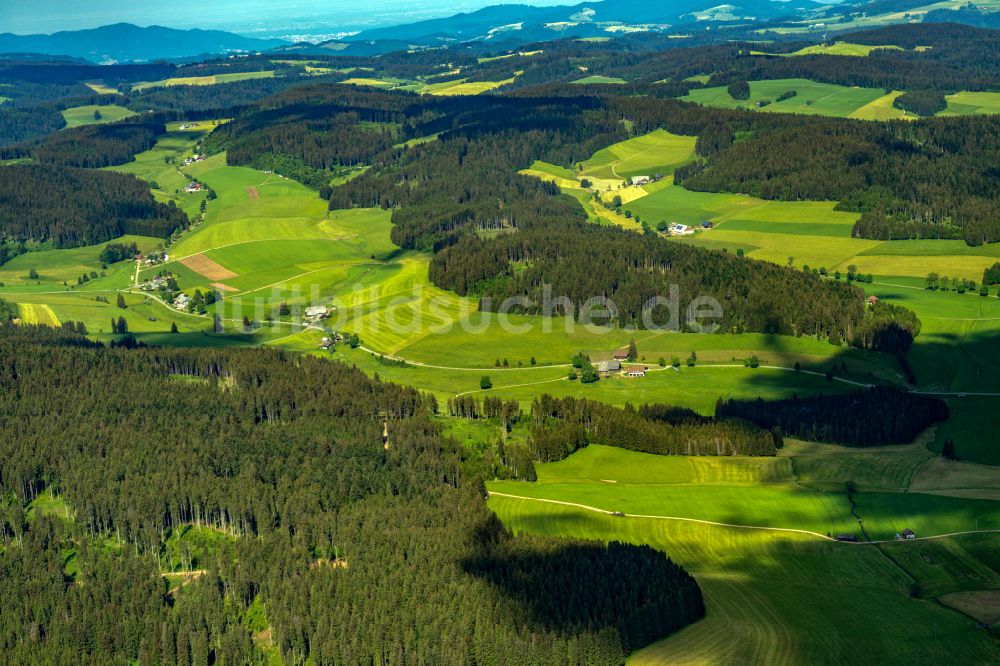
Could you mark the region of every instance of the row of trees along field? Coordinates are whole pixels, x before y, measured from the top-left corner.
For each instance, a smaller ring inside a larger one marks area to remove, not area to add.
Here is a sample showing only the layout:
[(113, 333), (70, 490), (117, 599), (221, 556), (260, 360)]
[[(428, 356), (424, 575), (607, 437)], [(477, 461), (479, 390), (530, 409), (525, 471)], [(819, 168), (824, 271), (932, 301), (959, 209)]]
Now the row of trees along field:
[(155, 201), (146, 183), (130, 175), (101, 171), (49, 165), (15, 165), (4, 167), (0, 187), (0, 238), (6, 240), (8, 259), (26, 242), (50, 243), (60, 248), (100, 243), (127, 234), (166, 237), (190, 224), (185, 213), (171, 204), (163, 204)]
[[(700, 591), (692, 578), (661, 553), (645, 547), (511, 536), (483, 503), (484, 487), (459, 443), (443, 436), (429, 417), (435, 403), (415, 390), (379, 381), (342, 364), (270, 350), (109, 349), (66, 330), (0, 325), (0, 490), (0, 592), (6, 600), (0, 613), (0, 650), (8, 663), (147, 663), (180, 664), (263, 663), (252, 634), (266, 631), (284, 660), (297, 663), (622, 663), (629, 652), (688, 624), (705, 613)], [(198, 569), (166, 582), (159, 573), (184, 565), (166, 557), (169, 542), (187, 530), (212, 535), (216, 546), (199, 555)], [(383, 446), (383, 423), (388, 422), (389, 446)]]
[(945, 402), (938, 397), (925, 396), (886, 387), (874, 387), (869, 389), (849, 393), (772, 401), (756, 400), (719, 400), (716, 406), (716, 417), (745, 419), (763, 428), (779, 428), (787, 435), (815, 441), (837, 443), (849, 446), (871, 446), (909, 443), (929, 427), (948, 418), (950, 412)]

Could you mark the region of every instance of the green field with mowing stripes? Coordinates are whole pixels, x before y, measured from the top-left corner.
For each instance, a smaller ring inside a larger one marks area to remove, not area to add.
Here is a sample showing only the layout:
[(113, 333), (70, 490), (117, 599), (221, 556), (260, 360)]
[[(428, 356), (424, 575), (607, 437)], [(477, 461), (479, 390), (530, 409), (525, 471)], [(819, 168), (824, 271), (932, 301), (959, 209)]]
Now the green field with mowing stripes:
[(17, 304), (21, 322), (30, 325), (43, 325), (55, 327), (60, 325), (59, 319), (48, 305), (27, 303), (22, 302)]
[[(904, 449), (899, 460), (892, 460), (896, 454), (890, 447), (877, 454), (847, 452), (836, 446), (834, 455), (825, 453), (826, 445), (797, 443), (795, 447), (773, 459), (733, 458), (703, 462), (702, 458), (651, 455), (603, 447), (588, 447), (562, 462), (537, 464), (538, 482), (496, 481), (489, 484), (491, 492), (572, 503), (639, 516), (660, 516), (699, 520), (729, 525), (806, 531), (825, 536), (847, 533), (862, 537), (843, 486), (848, 481), (859, 483), (854, 477), (878, 455), (899, 468), (899, 473), (884, 467), (885, 475), (871, 474), (870, 478), (889, 484), (903, 482), (895, 491), (873, 488), (854, 495), (855, 512), (861, 516), (868, 539), (889, 540), (908, 526), (920, 536), (934, 536), (972, 530), (1000, 530), (1000, 503), (991, 500), (907, 492), (910, 474), (929, 458)], [(804, 483), (799, 474), (799, 467), (806, 467)]]
[[(976, 627), (974, 620), (934, 603), (935, 597), (961, 591), (991, 589), (1000, 582), (1000, 561), (995, 557), (998, 535), (985, 533), (916, 541), (892, 541), (895, 532), (909, 526), (921, 537), (961, 530), (996, 529), (1000, 523), (1000, 502), (904, 492), (924, 468), (937, 462), (919, 445), (861, 450), (793, 441), (774, 458), (657, 456), (591, 445), (560, 462), (537, 465), (538, 483), (490, 482), (490, 506), (514, 532), (621, 540), (660, 548), (694, 574), (706, 597), (708, 616), (689, 628), (632, 655), (629, 663), (843, 663), (855, 659), (901, 664), (932, 653), (984, 664), (999, 657), (1000, 646)], [(837, 543), (824, 538), (826, 532), (842, 530), (861, 536), (844, 489), (845, 481), (857, 479), (860, 491), (853, 497), (870, 537), (891, 539), (879, 545)], [(614, 516), (564, 504), (512, 498), (497, 493), (575, 503), (611, 511), (677, 518)], [(885, 486), (865, 490), (859, 473)], [(748, 528), (752, 526), (814, 531), (819, 534)], [(746, 527), (729, 527), (679, 518), (727, 523)]]
[(581, 163), (581, 176), (602, 179), (623, 179), (637, 175), (652, 176), (656, 173), (670, 174), (678, 166), (691, 160), (694, 156), (695, 137), (675, 135), (663, 130), (657, 130), (648, 134), (618, 143), (596, 153), (589, 159)]
[[(654, 519), (617, 518), (567, 507), (492, 496), (490, 505), (514, 532), (642, 543), (661, 549), (695, 576), (706, 598), (707, 617), (677, 634), (630, 655), (629, 664), (720, 664), (775, 663), (841, 664), (852, 661), (897, 664), (958, 660), (963, 663), (990, 663), (1000, 658), (999, 646), (967, 617), (926, 600), (911, 599), (907, 592), (913, 580), (873, 547), (831, 543), (803, 535), (728, 528)], [(959, 547), (971, 540), (970, 536), (945, 540)]]
[(273, 78), (276, 73), (273, 71), (243, 72), (195, 77), (177, 77), (156, 81), (139, 83), (132, 87), (132, 91), (143, 91), (151, 88), (192, 85), (197, 86), (203, 86), (235, 82), (254, 79)]
[(902, 50), (897, 46), (876, 46), (839, 41), (832, 44), (817, 44), (806, 47), (794, 52), (780, 55), (788, 57), (810, 55), (868, 56), (872, 51), (889, 49), (890, 50)]
[(610, 77), (599, 75), (590, 75), (571, 82), (574, 84), (580, 85), (595, 84), (623, 84), (627, 82), (625, 80), (617, 77)]
[(993, 114), (1000, 113), (1000, 92), (977, 92), (964, 91), (946, 96), (947, 108), (938, 115), (960, 115), (983, 114)]

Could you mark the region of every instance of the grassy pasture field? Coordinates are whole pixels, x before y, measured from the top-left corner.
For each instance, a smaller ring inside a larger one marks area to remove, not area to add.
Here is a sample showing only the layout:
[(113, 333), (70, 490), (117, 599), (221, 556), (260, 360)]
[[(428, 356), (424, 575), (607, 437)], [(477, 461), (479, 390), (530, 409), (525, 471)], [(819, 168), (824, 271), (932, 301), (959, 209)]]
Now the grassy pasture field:
[(573, 84), (581, 85), (596, 84), (623, 84), (627, 82), (625, 80), (617, 77), (611, 77), (600, 75), (591, 75), (572, 81)]
[[(915, 115), (894, 107), (893, 103), (903, 92), (843, 86), (816, 82), (806, 79), (780, 79), (776, 80), (750, 81), (751, 94), (748, 100), (733, 100), (725, 86), (694, 89), (679, 99), (708, 106), (735, 109), (745, 109), (769, 112), (782, 112), (873, 120), (916, 119)], [(963, 91), (946, 96), (947, 108), (936, 115), (945, 116), (1000, 113), (1000, 93)], [(777, 96), (794, 89), (798, 94), (790, 99), (776, 102)], [(757, 107), (762, 100), (770, 100), (768, 105)]]
[(410, 82), (403, 79), (384, 79), (365, 77), (353, 77), (340, 82), (345, 85), (366, 86), (381, 87), (396, 87)]
[(87, 82), (85, 85), (98, 94), (114, 94), (119, 93), (117, 89), (109, 86), (101, 82)]
[(693, 159), (696, 138), (672, 134), (663, 130), (657, 130), (648, 134), (624, 141), (597, 152), (589, 159), (581, 163), (580, 176), (603, 180), (619, 180), (638, 175), (652, 176), (656, 173), (671, 174), (675, 168)]
[[(977, 534), (914, 542), (893, 542), (876, 546), (830, 542), (810, 534), (737, 528), (693, 522), (629, 516), (618, 518), (572, 506), (500, 496), (496, 492), (586, 505), (614, 511), (816, 531), (845, 530), (861, 537), (843, 488), (845, 483), (866, 477), (882, 486), (858, 491), (854, 498), (870, 536), (892, 538), (903, 523), (924, 536), (959, 529), (987, 529), (1000, 520), (1000, 503), (904, 492), (921, 469), (936, 462), (920, 445), (859, 449), (792, 441), (773, 458), (656, 456), (603, 446), (588, 446), (560, 462), (537, 465), (538, 482), (490, 482), (490, 506), (514, 532), (644, 543), (660, 549), (693, 573), (706, 596), (707, 618), (631, 656), (629, 663), (842, 663), (857, 657), (895, 664), (955, 649), (973, 664), (996, 659), (1000, 646), (976, 628), (974, 620), (934, 603), (934, 597), (963, 591), (996, 589), (1000, 581), (996, 534)], [(908, 595), (915, 582), (921, 598)]]
[(19, 314), (22, 323), (30, 325), (43, 325), (55, 327), (60, 325), (59, 319), (48, 305), (41, 304), (21, 303), (17, 303)]
[[(1000, 502), (978, 497), (953, 496), (948, 480), (933, 495), (913, 491), (909, 484), (920, 468), (938, 461), (919, 445), (858, 449), (790, 440), (790, 446), (772, 458), (659, 456), (603, 446), (586, 447), (560, 462), (536, 464), (538, 482), (495, 481), (488, 484), (491, 491), (524, 497), (575, 503), (608, 511), (620, 511), (633, 515), (687, 518), (739, 526), (805, 530), (820, 535), (853, 534), (863, 539), (844, 487), (849, 480), (857, 485), (853, 508), (862, 519), (867, 539), (890, 540), (908, 526), (924, 537), (978, 530), (1000, 530)], [(969, 474), (960, 470), (948, 479), (965, 491)], [(982, 474), (994, 482), (1000, 481), (999, 470), (990, 470)]]
[(886, 46), (876, 46), (838, 41), (831, 44), (820, 44), (812, 45), (791, 53), (779, 54), (784, 57), (789, 57), (811, 55), (867, 56), (873, 51), (880, 50), (902, 50), (901, 47), (892, 45)]
[[(910, 598), (907, 591), (913, 579), (873, 547), (832, 543), (797, 534), (735, 529), (701, 524), (602, 515), (570, 507), (492, 496), (489, 505), (514, 532), (646, 544), (662, 550), (694, 575), (705, 596), (708, 616), (695, 624), (630, 656), (628, 664), (698, 664), (795, 663), (828, 664), (873, 660), (894, 665), (955, 659), (968, 663), (988, 663), (1000, 657), (996, 641), (977, 628), (971, 619), (928, 600)], [(971, 537), (947, 539), (948, 543), (965, 544)]]
[[(816, 82), (806, 79), (780, 79), (749, 82), (751, 93), (749, 100), (737, 100), (732, 98), (725, 86), (708, 88), (692, 89), (682, 100), (709, 106), (734, 109), (757, 109), (757, 103), (763, 100), (771, 100), (769, 104), (758, 109), (767, 112), (780, 112), (845, 117), (885, 95), (884, 90), (843, 86)], [(775, 98), (790, 90), (797, 91), (797, 96), (778, 102)]]
[[(159, 137), (155, 146), (149, 150), (137, 154), (134, 161), (119, 166), (109, 167), (109, 170), (132, 174), (150, 183), (155, 199), (165, 203), (171, 201), (184, 210), (193, 221), (200, 214), (200, 206), (206, 195), (204, 192), (192, 194), (183, 193), (183, 189), (190, 179), (184, 173), (183, 161), (192, 155), (199, 140), (214, 129), (221, 120), (175, 123), (167, 124), (167, 133)], [(181, 130), (182, 125), (187, 129)]]
[[(87, 289), (91, 287), (91, 282), (81, 287), (76, 287), (76, 278), (94, 271), (99, 273), (103, 270), (99, 258), (100, 253), (108, 243), (136, 243), (140, 250), (150, 251), (162, 243), (161, 239), (139, 236), (126, 236), (101, 244), (70, 249), (57, 249), (32, 252), (20, 255), (0, 266), (0, 280), (6, 287), (0, 287), (0, 298), (4, 290), (31, 288), (37, 286), (41, 290), (65, 289), (62, 283), (65, 281), (74, 288)], [(39, 274), (38, 280), (29, 280), (28, 274), (34, 268)], [(112, 265), (107, 270), (109, 277), (117, 271), (121, 265)], [(128, 262), (125, 273), (135, 264)]]
[(917, 119), (915, 115), (904, 111), (893, 106), (895, 100), (904, 93), (901, 91), (893, 91), (853, 111), (848, 117), (857, 119), (881, 121), (899, 119)]
[[(62, 114), (66, 122), (66, 127), (70, 128), (90, 124), (103, 124), (118, 121), (136, 114), (132, 111), (116, 105), (86, 105), (63, 110)], [(100, 112), (102, 117), (98, 120), (93, 119), (95, 112)]]
[(950, 115), (993, 114), (1000, 113), (1000, 92), (977, 92), (963, 91), (946, 96), (947, 108), (939, 114), (943, 116)]
[(502, 86), (513, 83), (514, 77), (499, 81), (491, 81), (467, 82), (465, 78), (441, 83), (429, 84), (422, 87), (418, 92), (438, 96), (476, 95), (493, 90)]
[(132, 91), (140, 91), (158, 87), (164, 87), (190, 85), (203, 86), (234, 82), (254, 79), (273, 78), (276, 73), (272, 70), (267, 71), (243, 72), (191, 77), (176, 77), (155, 81), (138, 83), (132, 87)]

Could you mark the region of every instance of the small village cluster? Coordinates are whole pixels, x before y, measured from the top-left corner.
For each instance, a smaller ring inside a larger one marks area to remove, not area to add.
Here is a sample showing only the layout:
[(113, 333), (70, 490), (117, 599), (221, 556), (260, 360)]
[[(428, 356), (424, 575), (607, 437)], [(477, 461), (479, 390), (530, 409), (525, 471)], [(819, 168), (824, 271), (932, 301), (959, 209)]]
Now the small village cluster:
[(150, 292), (166, 290), (170, 288), (170, 274), (165, 274), (163, 275), (157, 275), (148, 279), (141, 285), (141, 289), (146, 292)]

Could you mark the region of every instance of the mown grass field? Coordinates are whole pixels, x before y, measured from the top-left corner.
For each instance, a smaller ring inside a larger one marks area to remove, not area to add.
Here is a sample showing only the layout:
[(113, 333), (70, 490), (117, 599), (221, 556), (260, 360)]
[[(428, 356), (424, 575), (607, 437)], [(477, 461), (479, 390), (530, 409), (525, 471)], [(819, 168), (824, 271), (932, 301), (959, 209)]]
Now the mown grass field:
[(421, 88), (418, 92), (439, 96), (476, 95), (490, 91), (513, 82), (515, 78), (511, 78), (499, 81), (491, 81), (469, 82), (464, 79), (459, 79), (442, 83), (428, 84)]
[[(736, 100), (730, 96), (726, 87), (717, 87), (694, 89), (680, 99), (708, 106), (735, 109), (758, 109), (765, 112), (780, 112), (845, 117), (885, 95), (884, 90), (841, 86), (816, 82), (806, 79), (780, 79), (749, 82), (751, 93), (749, 100)], [(797, 96), (778, 102), (776, 97), (793, 90), (797, 92)], [(759, 101), (770, 100), (771, 104), (761, 107), (756, 107)]]
[(895, 46), (876, 46), (839, 41), (832, 44), (817, 44), (806, 47), (794, 52), (780, 55), (787, 57), (813, 55), (868, 56), (872, 51), (889, 49), (890, 50), (901, 50), (901, 47)]
[[(731, 98), (725, 86), (693, 89), (682, 100), (715, 107), (842, 117), (871, 120), (916, 119), (914, 115), (895, 108), (892, 103), (903, 92), (844, 86), (816, 82), (806, 79), (780, 79), (776, 80), (750, 81), (751, 96), (746, 101)], [(1000, 113), (1000, 93), (963, 91), (946, 96), (947, 108), (937, 115), (945, 116)], [(777, 97), (793, 89), (798, 95), (778, 102)], [(859, 45), (848, 45), (841, 48), (848, 51)], [(837, 55), (866, 55), (861, 53), (841, 53)], [(771, 102), (762, 106), (757, 105), (764, 100)], [(815, 45), (809, 49), (822, 48)]]
[[(19, 290), (30, 289), (50, 291), (55, 289), (61, 291), (71, 286), (75, 289), (89, 289), (97, 285), (97, 281), (78, 287), (75, 280), (82, 275), (104, 270), (99, 259), (100, 253), (108, 243), (136, 243), (140, 250), (150, 251), (162, 243), (161, 239), (138, 236), (126, 236), (101, 244), (70, 249), (46, 250), (22, 254), (0, 266), (0, 280), (6, 287), (0, 287), (0, 298), (5, 288), (9, 290)], [(122, 265), (112, 265), (107, 270), (109, 277), (120, 269)], [(29, 273), (33, 268), (39, 275), (38, 280), (29, 280)], [(134, 267), (134, 263), (128, 262), (125, 272)], [(68, 283), (67, 287), (63, 287), (63, 280)]]
[[(62, 114), (66, 122), (66, 127), (70, 128), (90, 124), (101, 124), (113, 122), (135, 115), (134, 111), (115, 105), (86, 105), (63, 110)], [(94, 118), (95, 112), (99, 112), (101, 116), (100, 120)]]
[(1000, 92), (975, 92), (963, 91), (946, 96), (947, 108), (938, 115), (960, 115), (983, 114), (993, 114), (1000, 113)]
[[(873, 453), (815, 444), (796, 443), (791, 449), (769, 459), (735, 457), (718, 459), (676, 456), (657, 456), (607, 447), (588, 447), (558, 463), (537, 464), (538, 482), (496, 481), (489, 484), (490, 491), (518, 496), (575, 503), (611, 512), (616, 510), (631, 515), (687, 518), (738, 526), (810, 531), (819, 535), (853, 534), (863, 539), (844, 489), (846, 481), (857, 483), (859, 474), (866, 474), (870, 480), (854, 496), (855, 511), (862, 519), (867, 539), (890, 540), (907, 526), (923, 537), (966, 531), (1000, 529), (1000, 502), (982, 498), (908, 492), (910, 477), (931, 458), (915, 447), (885, 448)], [(867, 471), (879, 459), (880, 472)], [(1000, 481), (1000, 474), (993, 470), (992, 481)]]
[(895, 101), (904, 92), (900, 91), (893, 91), (853, 111), (848, 117), (857, 119), (881, 121), (899, 119), (916, 119), (916, 116), (897, 108), (893, 105)]
[(100, 82), (88, 82), (84, 84), (98, 94), (115, 94), (119, 91), (117, 89)]
[[(977, 534), (924, 541), (887, 543), (878, 546), (836, 543), (809, 534), (728, 527), (678, 520), (610, 516), (570, 506), (491, 495), (489, 505), (516, 532), (644, 543), (660, 549), (694, 573), (706, 597), (708, 617), (690, 627), (631, 656), (630, 663), (838, 663), (858, 659), (901, 664), (955, 651), (971, 664), (995, 660), (1000, 648), (994, 640), (975, 628), (974, 620), (934, 603), (934, 597), (961, 591), (995, 589), (1000, 579), (996, 534)], [(856, 493), (855, 500), (869, 535), (892, 537), (905, 524), (924, 536), (953, 530), (995, 527), (1000, 503), (904, 492), (921, 469), (936, 462), (919, 445), (862, 450), (792, 441), (774, 458), (657, 456), (591, 445), (560, 462), (537, 465), (538, 483), (490, 482), (490, 491), (594, 506), (606, 510), (815, 531), (844, 530), (860, 536), (843, 485), (865, 475), (883, 485)], [(831, 485), (825, 491), (816, 487), (816, 477)], [(916, 582), (919, 599), (908, 594)]]
[(627, 82), (625, 80), (617, 77), (611, 77), (600, 75), (591, 75), (573, 81), (572, 83), (577, 85), (600, 84), (623, 84)]
[(140, 91), (158, 87), (164, 87), (190, 85), (202, 86), (265, 78), (273, 78), (275, 74), (274, 70), (269, 71), (247, 72), (232, 73), (195, 77), (175, 77), (156, 81), (139, 83), (132, 87), (132, 91)]
[[(900, 664), (957, 660), (963, 663), (990, 663), (1000, 657), (996, 641), (977, 628), (971, 619), (927, 600), (910, 598), (907, 592), (913, 580), (873, 547), (824, 542), (808, 536), (651, 519), (617, 518), (567, 507), (492, 496), (490, 506), (516, 532), (648, 544), (667, 553), (695, 576), (706, 598), (707, 618), (630, 656), (629, 664), (718, 664), (781, 663), (840, 664), (855, 661)], [(962, 546), (970, 540), (969, 536), (946, 541)]]

